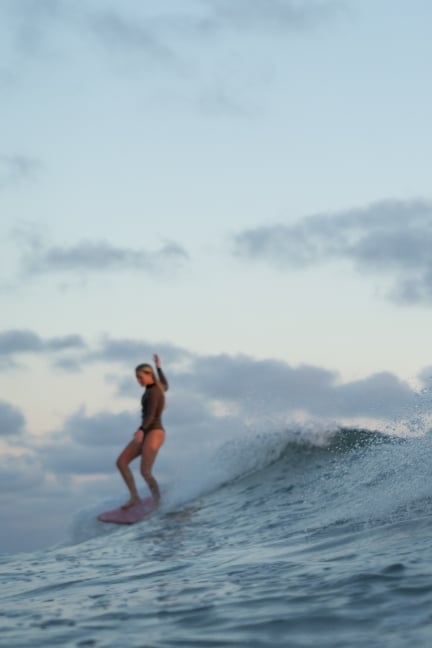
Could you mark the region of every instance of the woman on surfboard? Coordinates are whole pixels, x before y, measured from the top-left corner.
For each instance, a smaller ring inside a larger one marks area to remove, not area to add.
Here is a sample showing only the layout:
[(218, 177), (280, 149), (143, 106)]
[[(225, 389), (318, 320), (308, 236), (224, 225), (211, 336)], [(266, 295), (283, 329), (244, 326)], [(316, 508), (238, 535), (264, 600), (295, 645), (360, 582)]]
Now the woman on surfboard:
[(135, 372), (138, 383), (145, 388), (141, 401), (142, 413), (142, 423), (134, 434), (133, 438), (120, 454), (116, 463), (130, 493), (130, 499), (122, 507), (128, 508), (141, 501), (138, 493), (133, 475), (129, 467), (130, 463), (139, 456), (141, 456), (140, 471), (149, 488), (156, 506), (160, 501), (160, 491), (156, 480), (152, 474), (152, 467), (158, 452), (165, 439), (165, 432), (162, 424), (161, 417), (165, 402), (164, 392), (168, 390), (168, 383), (162, 370), (159, 356), (155, 353), (154, 358), (157, 374), (150, 364), (144, 363), (137, 366)]

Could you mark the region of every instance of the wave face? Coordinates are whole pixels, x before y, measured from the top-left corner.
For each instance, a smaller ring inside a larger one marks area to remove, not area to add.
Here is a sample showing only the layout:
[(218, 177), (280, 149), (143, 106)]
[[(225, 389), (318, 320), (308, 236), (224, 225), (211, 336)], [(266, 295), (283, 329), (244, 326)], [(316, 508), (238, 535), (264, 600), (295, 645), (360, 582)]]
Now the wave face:
[(358, 646), (405, 648), (432, 645), (432, 479), (432, 436), (405, 439), (358, 429), (308, 430), (298, 428), (227, 443), (203, 461), (184, 466), (179, 477), (165, 480), (164, 506), (149, 519), (132, 527), (115, 527), (96, 522), (95, 511), (87, 510), (76, 515), (68, 544), (38, 553), (1, 557), (1, 646), (117, 646), (128, 647), (213, 646), (354, 648)]

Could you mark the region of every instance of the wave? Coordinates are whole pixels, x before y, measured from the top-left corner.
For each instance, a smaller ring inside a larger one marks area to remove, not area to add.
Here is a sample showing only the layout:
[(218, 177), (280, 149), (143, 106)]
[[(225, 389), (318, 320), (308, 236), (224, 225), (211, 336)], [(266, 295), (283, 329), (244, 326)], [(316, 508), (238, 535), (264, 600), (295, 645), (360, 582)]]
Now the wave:
[[(301, 496), (308, 511), (303, 524), (321, 527), (355, 520), (364, 524), (379, 520), (399, 519), (404, 510), (415, 505), (417, 510), (432, 497), (432, 486), (429, 480), (430, 466), (432, 462), (432, 439), (430, 435), (408, 439), (362, 428), (314, 426), (293, 426), (277, 431), (253, 434), (223, 443), (216, 451), (197, 461), (195, 457), (185, 458), (171, 467), (169, 477), (162, 480), (163, 504), (157, 516), (180, 511), (211, 494), (214, 503), (220, 499), (227, 508), (245, 487), (258, 494), (265, 483), (267, 496), (271, 497), (273, 492), (293, 493), (295, 497)], [(124, 498), (124, 493), (80, 511), (72, 521), (68, 542), (75, 543), (112, 532), (118, 528), (98, 522), (95, 517), (100, 511), (118, 506)]]
[(231, 497), (236, 497), (236, 488), (262, 491), (265, 483), (268, 497), (281, 494), (286, 497), (289, 492), (293, 502), (301, 501), (303, 514), (302, 526), (323, 529), (329, 527), (350, 525), (372, 527), (416, 519), (421, 515), (430, 516), (430, 505), (432, 501), (432, 484), (429, 476), (432, 463), (432, 436), (429, 432), (422, 437), (406, 438), (366, 429), (340, 427), (311, 434), (299, 429), (264, 436), (260, 440), (261, 456), (257, 455), (257, 446), (253, 444), (246, 448), (239, 443), (226, 445), (218, 454), (218, 459), (223, 460), (228, 477), (219, 487), (231, 489)]
[(254, 473), (258, 473), (279, 461), (292, 460), (296, 462), (302, 457), (307, 458), (312, 463), (315, 458), (333, 458), (337, 455), (347, 455), (387, 445), (398, 445), (404, 441), (399, 437), (389, 435), (379, 431), (373, 431), (361, 428), (302, 426), (298, 426), (275, 432), (257, 435), (227, 442), (215, 453), (214, 462), (226, 471), (227, 478), (223, 483), (237, 480)]

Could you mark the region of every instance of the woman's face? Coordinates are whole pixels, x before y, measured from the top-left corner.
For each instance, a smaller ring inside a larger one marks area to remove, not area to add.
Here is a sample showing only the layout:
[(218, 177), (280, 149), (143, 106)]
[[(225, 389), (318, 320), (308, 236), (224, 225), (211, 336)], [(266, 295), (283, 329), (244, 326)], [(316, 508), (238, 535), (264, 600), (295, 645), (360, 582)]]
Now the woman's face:
[(152, 384), (154, 381), (153, 376), (150, 370), (145, 370), (145, 369), (136, 372), (136, 378), (138, 383), (143, 387)]

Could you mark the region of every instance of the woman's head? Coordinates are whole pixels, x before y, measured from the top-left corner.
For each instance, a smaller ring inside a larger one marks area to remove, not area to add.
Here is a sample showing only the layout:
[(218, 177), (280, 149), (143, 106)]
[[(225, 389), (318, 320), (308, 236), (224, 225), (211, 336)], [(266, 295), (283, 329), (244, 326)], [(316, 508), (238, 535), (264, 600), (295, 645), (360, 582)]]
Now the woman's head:
[(138, 383), (142, 386), (146, 386), (157, 382), (157, 379), (151, 365), (146, 363), (142, 363), (136, 367), (135, 372)]

